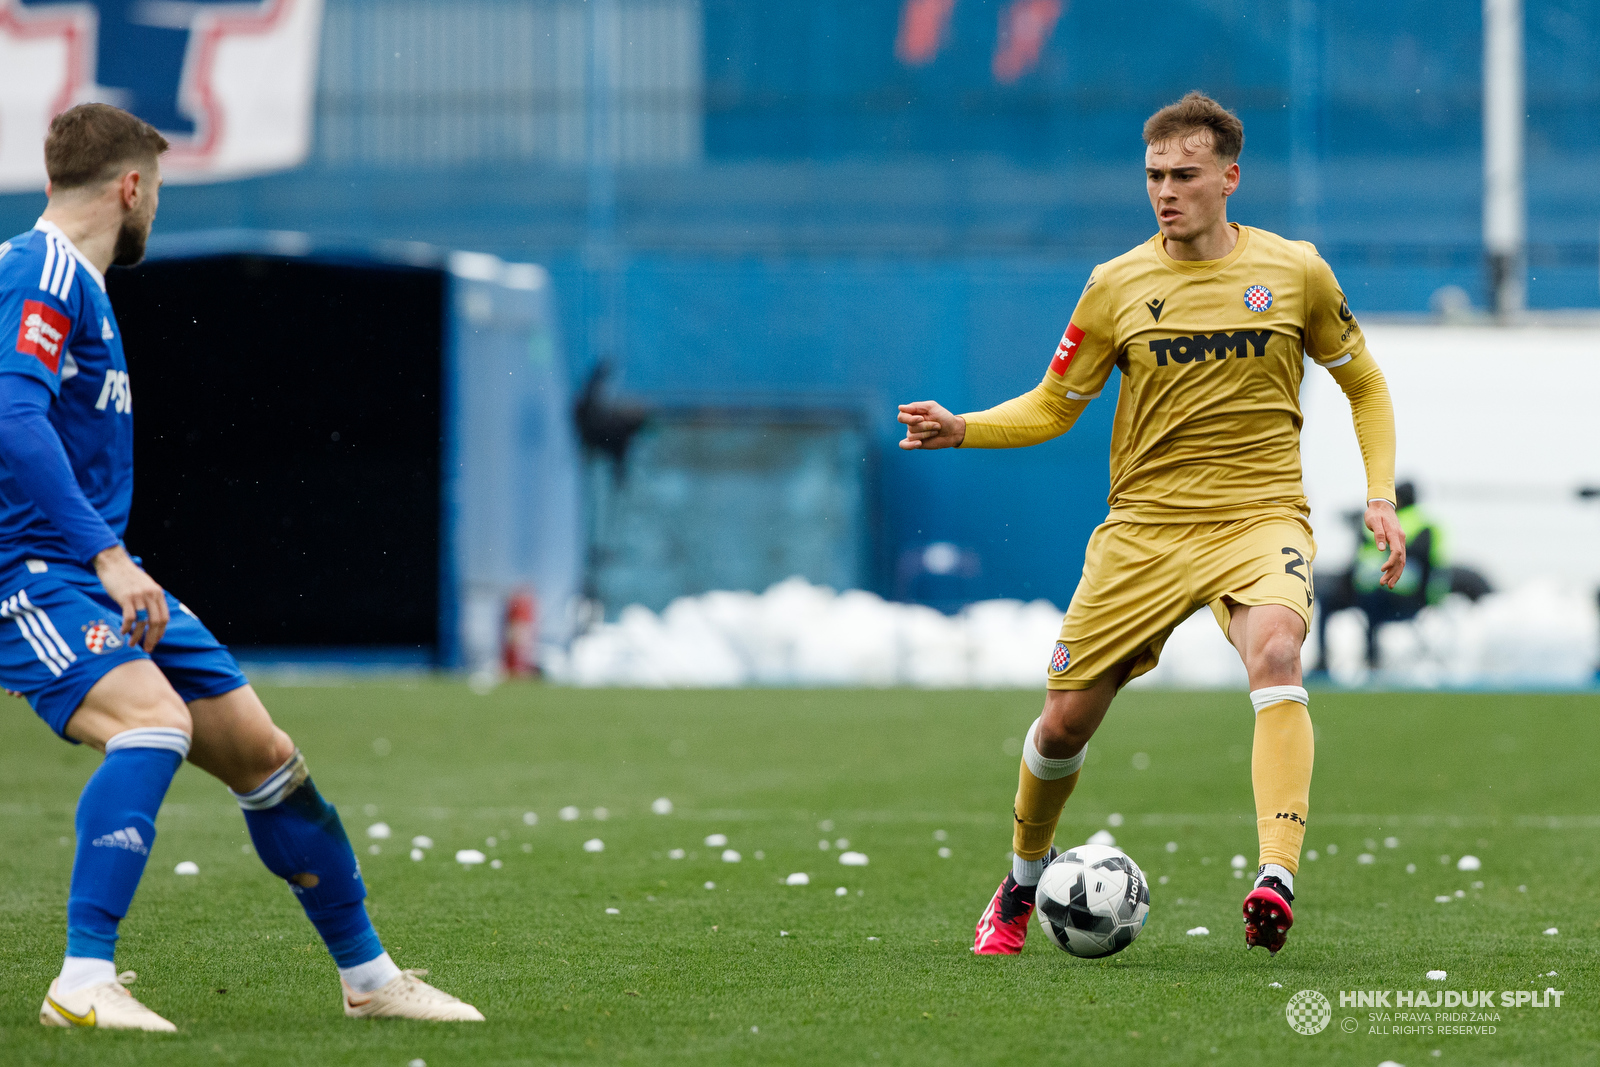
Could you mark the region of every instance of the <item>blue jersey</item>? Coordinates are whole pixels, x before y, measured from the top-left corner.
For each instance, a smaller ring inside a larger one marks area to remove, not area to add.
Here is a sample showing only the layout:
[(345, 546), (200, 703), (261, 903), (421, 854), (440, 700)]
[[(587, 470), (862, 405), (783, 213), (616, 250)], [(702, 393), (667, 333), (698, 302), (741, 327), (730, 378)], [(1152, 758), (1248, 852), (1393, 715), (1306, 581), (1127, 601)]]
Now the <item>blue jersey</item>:
[[(32, 230), (0, 245), (0, 375), (21, 374), (42, 382), (53, 395), (48, 420), (60, 439), (79, 490), (118, 539), (124, 535), (131, 505), (133, 480), (133, 431), (131, 389), (121, 338), (102, 275), (53, 224), (42, 221)], [(21, 488), (10, 470), (0, 465), (0, 571), (29, 559), (85, 564), (68, 546), (67, 540)]]

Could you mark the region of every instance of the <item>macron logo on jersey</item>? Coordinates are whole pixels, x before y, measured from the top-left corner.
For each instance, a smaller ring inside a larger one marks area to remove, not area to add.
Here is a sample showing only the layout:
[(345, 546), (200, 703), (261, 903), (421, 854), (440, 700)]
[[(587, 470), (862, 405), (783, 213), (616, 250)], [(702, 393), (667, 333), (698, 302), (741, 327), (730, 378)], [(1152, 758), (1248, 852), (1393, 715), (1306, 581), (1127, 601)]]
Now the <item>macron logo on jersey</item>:
[(1079, 345), (1086, 334), (1074, 324), (1069, 323), (1048, 370), (1059, 375), (1064, 375), (1069, 367)]
[(59, 372), (64, 344), (70, 329), (70, 323), (66, 316), (40, 301), (25, 300), (16, 345), (18, 353), (37, 357), (53, 375)]

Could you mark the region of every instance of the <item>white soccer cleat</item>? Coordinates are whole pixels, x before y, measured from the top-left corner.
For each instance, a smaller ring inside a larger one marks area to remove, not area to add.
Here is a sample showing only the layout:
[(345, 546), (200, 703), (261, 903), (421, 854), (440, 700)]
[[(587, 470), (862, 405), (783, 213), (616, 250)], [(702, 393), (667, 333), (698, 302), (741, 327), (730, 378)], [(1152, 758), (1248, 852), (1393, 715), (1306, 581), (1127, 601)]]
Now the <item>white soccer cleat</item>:
[(67, 993), (58, 992), (59, 978), (52, 983), (40, 1011), (40, 1023), (46, 1026), (65, 1028), (93, 1028), (163, 1032), (176, 1032), (176, 1026), (139, 1002), (125, 987), (136, 979), (135, 971), (126, 971), (119, 975), (117, 982), (107, 982)]
[(408, 969), (373, 993), (358, 994), (342, 983), (344, 1012), (350, 1018), (404, 1018), (433, 1021), (484, 1021), (484, 1016), (476, 1008), (420, 980), (429, 971)]

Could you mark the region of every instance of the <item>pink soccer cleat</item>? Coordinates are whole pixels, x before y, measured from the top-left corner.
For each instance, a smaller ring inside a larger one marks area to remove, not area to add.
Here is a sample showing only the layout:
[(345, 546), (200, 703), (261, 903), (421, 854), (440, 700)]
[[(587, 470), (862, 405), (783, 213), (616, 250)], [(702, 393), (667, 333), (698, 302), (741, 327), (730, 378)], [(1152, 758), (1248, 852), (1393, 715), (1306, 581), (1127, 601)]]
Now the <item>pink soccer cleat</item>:
[(1277, 878), (1268, 877), (1248, 894), (1243, 904), (1243, 918), (1247, 948), (1266, 947), (1273, 956), (1284, 947), (1286, 935), (1294, 921), (1290, 903), (1293, 894)]
[[(1036, 886), (1019, 886), (1012, 874), (1008, 873), (977, 924), (973, 951), (978, 954), (994, 954), (1013, 955), (1021, 953), (1025, 940), (1029, 921), (1034, 911)], [(1046, 866), (1057, 857), (1057, 851), (1053, 846), (1046, 858)]]

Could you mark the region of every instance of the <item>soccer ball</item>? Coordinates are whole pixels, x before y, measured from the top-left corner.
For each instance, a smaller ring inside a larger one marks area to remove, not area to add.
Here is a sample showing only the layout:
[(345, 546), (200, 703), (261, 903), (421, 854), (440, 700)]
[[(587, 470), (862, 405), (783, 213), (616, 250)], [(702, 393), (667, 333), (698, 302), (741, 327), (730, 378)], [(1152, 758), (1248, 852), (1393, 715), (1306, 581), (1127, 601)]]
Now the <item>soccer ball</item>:
[(1037, 915), (1048, 936), (1060, 949), (1080, 958), (1099, 958), (1117, 953), (1133, 942), (1146, 922), (1149, 910), (1149, 893), (1146, 878), (1135, 862), (1122, 851), (1112, 846), (1085, 844), (1062, 853), (1045, 870), (1036, 890)]

